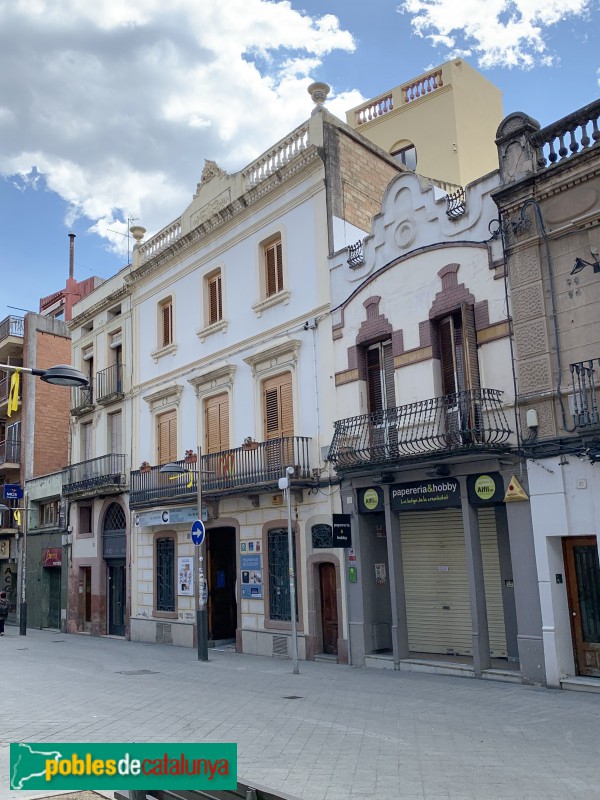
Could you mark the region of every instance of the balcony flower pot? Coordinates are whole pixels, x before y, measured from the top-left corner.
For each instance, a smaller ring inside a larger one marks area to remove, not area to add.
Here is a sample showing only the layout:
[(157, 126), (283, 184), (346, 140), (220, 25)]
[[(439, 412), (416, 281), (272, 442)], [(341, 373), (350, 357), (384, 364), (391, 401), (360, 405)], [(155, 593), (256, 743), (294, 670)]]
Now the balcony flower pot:
[(185, 464), (193, 464), (197, 463), (197, 453), (196, 453), (192, 450), (186, 450), (185, 453)]
[(245, 438), (242, 445), (242, 449), (246, 451), (255, 450), (259, 448), (259, 442), (255, 441), (251, 436)]
[(149, 462), (145, 461), (141, 464), (139, 471), (142, 473), (146, 473), (149, 472), (153, 469), (152, 468)]

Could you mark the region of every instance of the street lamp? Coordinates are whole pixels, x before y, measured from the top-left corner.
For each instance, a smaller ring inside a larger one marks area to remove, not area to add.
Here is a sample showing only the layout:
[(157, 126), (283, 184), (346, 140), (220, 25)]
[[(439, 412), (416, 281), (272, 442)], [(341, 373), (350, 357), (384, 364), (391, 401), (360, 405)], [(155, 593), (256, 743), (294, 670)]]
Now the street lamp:
[[(208, 595), (207, 580), (204, 575), (203, 567), (206, 555), (206, 536), (200, 545), (194, 547), (194, 570), (196, 574), (194, 593), (197, 619), (197, 657), (199, 661), (208, 661), (208, 626), (207, 603)], [(202, 474), (213, 474), (211, 470), (201, 470), (201, 449), (197, 447), (197, 458), (198, 468), (194, 469), (188, 465), (175, 463), (167, 463), (160, 468), (159, 472), (174, 477), (180, 475), (197, 475), (197, 492), (198, 520), (202, 519), (202, 491), (201, 478)]]
[(294, 472), (294, 468), (289, 465), (286, 469), (286, 476), (279, 479), (278, 485), (280, 490), (285, 491), (287, 500), (288, 536), (288, 555), (289, 577), (290, 605), (291, 630), (292, 634), (292, 648), (293, 674), (299, 674), (297, 637), (296, 604), (295, 564), (293, 554), (293, 536), (291, 516), (291, 496), (290, 479)]
[[(18, 401), (19, 379), (20, 373), (32, 374), (49, 384), (68, 387), (80, 387), (88, 385), (89, 381), (84, 374), (70, 365), (62, 364), (43, 369), (5, 364), (0, 364), (0, 370), (13, 372), (10, 389), (8, 411), (8, 415), (18, 408)], [(19, 614), (20, 635), (26, 635), (27, 617), (26, 588), (27, 519), (27, 512), (31, 509), (27, 508), (27, 495), (25, 492), (25, 508), (10, 509), (6, 506), (0, 504), (0, 511), (24, 511), (22, 530), (23, 534), (21, 549), (21, 598)]]

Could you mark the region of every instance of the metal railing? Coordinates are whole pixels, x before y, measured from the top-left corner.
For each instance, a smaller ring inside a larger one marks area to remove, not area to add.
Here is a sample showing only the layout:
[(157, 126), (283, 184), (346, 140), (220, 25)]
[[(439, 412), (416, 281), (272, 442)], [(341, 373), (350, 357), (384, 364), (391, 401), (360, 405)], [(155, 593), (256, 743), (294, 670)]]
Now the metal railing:
[(482, 389), (455, 393), (369, 414), (336, 421), (334, 435), (328, 457), (340, 469), (369, 464), (382, 463), (407, 458), (418, 458), (442, 451), (499, 447), (506, 443), (511, 432), (501, 405), (501, 390)]
[(105, 491), (109, 488), (122, 491), (126, 488), (125, 454), (107, 454), (107, 455), (70, 465), (63, 472), (63, 495), (72, 495), (80, 493), (86, 493), (101, 489)]
[(600, 414), (598, 406), (595, 366), (600, 367), (600, 357), (586, 361), (574, 363), (570, 365), (573, 388), (573, 416), (575, 425), (579, 428), (591, 427), (600, 425)]
[(10, 315), (3, 319), (0, 323), (0, 342), (10, 336), (18, 337), (22, 338), (24, 335), (24, 318)]
[(121, 364), (115, 364), (105, 369), (96, 373), (96, 401), (100, 403), (119, 396), (123, 394), (123, 372), (124, 366)]
[(236, 790), (216, 790), (211, 789), (197, 790), (179, 790), (175, 791), (161, 790), (149, 790), (143, 791), (139, 790), (119, 791), (115, 792), (115, 800), (252, 800), (299, 800), (287, 794), (276, 793), (272, 790), (238, 781)]
[(0, 464), (9, 463), (19, 463), (21, 454), (21, 440), (19, 438), (15, 440), (4, 440), (0, 441)]
[(71, 412), (74, 413), (79, 413), (93, 406), (94, 396), (92, 379), (90, 379), (88, 386), (74, 388), (72, 391)]
[[(309, 449), (310, 437), (285, 437), (264, 442), (255, 442), (249, 447), (240, 447), (202, 456), (200, 465), (203, 472), (202, 491), (204, 495), (228, 494), (250, 490), (256, 490), (269, 485), (275, 485), (289, 465), (295, 469), (293, 479), (309, 479), (311, 475)], [(197, 495), (197, 463), (192, 463), (189, 473), (175, 476), (161, 473), (159, 465), (146, 470), (131, 471), (130, 505), (188, 498), (195, 500)], [(175, 462), (185, 467), (186, 461)]]

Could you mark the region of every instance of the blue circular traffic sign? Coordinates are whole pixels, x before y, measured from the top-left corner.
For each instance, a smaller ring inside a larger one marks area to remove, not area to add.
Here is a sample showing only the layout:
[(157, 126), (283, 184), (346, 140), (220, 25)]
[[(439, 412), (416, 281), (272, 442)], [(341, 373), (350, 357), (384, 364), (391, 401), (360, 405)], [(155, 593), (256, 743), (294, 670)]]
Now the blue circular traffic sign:
[(205, 536), (205, 528), (204, 524), (201, 520), (197, 520), (193, 522), (191, 529), (191, 538), (194, 545), (199, 546), (204, 542)]

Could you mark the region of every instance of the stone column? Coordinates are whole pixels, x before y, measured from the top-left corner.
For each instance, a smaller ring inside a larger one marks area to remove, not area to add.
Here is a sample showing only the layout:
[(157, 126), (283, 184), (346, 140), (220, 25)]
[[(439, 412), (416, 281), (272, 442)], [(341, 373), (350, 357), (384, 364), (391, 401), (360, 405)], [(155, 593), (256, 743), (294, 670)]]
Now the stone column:
[(476, 676), (481, 676), (483, 670), (490, 668), (491, 664), (483, 566), (477, 509), (469, 503), (468, 497), (466, 476), (459, 476), (466, 557), (472, 625), (472, 642), (474, 670)]

